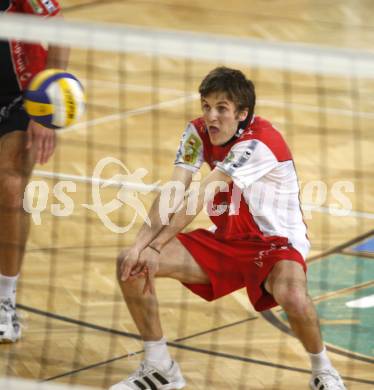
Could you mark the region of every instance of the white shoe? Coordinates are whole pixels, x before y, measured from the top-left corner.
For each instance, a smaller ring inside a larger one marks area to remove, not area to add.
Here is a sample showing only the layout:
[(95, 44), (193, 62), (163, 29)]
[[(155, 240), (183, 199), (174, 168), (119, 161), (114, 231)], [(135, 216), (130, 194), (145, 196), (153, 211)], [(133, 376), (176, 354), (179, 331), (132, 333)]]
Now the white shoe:
[(21, 328), (20, 324), (19, 319), (16, 312), (15, 306), (12, 304), (11, 299), (7, 298), (8, 299), (1, 299), (0, 302), (0, 343), (5, 343), (16, 342), (21, 336)]
[(166, 371), (157, 369), (157, 368), (150, 365), (143, 361), (138, 369), (127, 379), (111, 386), (109, 390), (163, 390), (182, 389), (186, 384), (186, 383), (182, 375), (178, 364), (174, 360), (170, 368), (170, 369)]
[(313, 374), (310, 383), (310, 388), (313, 390), (347, 390), (338, 372), (333, 368), (329, 369), (325, 370), (315, 374)]

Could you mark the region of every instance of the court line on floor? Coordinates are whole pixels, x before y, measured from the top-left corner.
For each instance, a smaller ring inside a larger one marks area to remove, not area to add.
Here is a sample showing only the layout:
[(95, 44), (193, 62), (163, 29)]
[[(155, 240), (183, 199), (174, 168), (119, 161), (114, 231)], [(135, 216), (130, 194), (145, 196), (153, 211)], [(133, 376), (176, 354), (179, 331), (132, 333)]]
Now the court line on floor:
[(145, 92), (149, 93), (149, 92), (153, 93), (157, 92), (165, 94), (172, 94), (180, 97), (193, 94), (191, 92), (186, 94), (186, 90), (177, 89), (162, 87), (156, 87), (151, 85), (137, 84), (118, 82), (108, 80), (96, 79), (88, 79), (80, 78), (83, 84), (89, 85), (94, 89), (97, 85), (104, 89), (105, 87), (111, 89), (118, 87), (121, 89), (137, 92)]
[[(374, 119), (374, 113), (366, 111), (353, 111), (349, 109), (325, 106), (322, 107), (317, 105), (298, 103), (287, 101), (262, 98), (259, 98), (256, 103), (256, 107), (273, 107), (287, 109), (293, 109), (308, 112), (316, 112), (314, 113), (324, 112), (331, 115), (331, 114), (342, 115), (351, 117), (356, 116), (369, 119)], [(116, 87), (126, 90), (138, 92), (157, 92), (167, 94), (172, 94), (181, 97), (186, 95), (186, 91), (184, 90), (161, 87), (156, 87), (149, 85), (136, 84), (116, 82), (108, 80), (94, 79), (86, 79), (82, 78), (81, 80), (89, 85), (93, 85), (93, 89), (97, 86), (104, 88), (110, 88), (112, 89)], [(191, 95), (195, 92), (188, 92), (187, 95)]]
[(307, 262), (308, 263), (315, 261), (332, 254), (341, 252), (344, 254), (346, 254), (343, 250), (373, 235), (374, 235), (374, 229), (371, 229), (371, 230), (343, 243), (332, 248), (322, 253), (313, 256), (308, 259)]
[(196, 94), (187, 95), (174, 99), (168, 100), (134, 109), (120, 112), (120, 113), (113, 114), (86, 121), (80, 122), (72, 126), (65, 129), (59, 130), (59, 134), (64, 134), (69, 133), (75, 131), (80, 131), (78, 132), (86, 131), (89, 126), (99, 125), (117, 120), (119, 120), (134, 116), (143, 114), (152, 111), (156, 109), (161, 109), (173, 107), (179, 104), (198, 99), (200, 94)]
[[(178, 342), (174, 341), (168, 342), (168, 345), (175, 348), (208, 355), (225, 358), (233, 360), (256, 364), (274, 368), (278, 368), (301, 373), (310, 374), (310, 370), (279, 364), (269, 362), (261, 360), (220, 352), (203, 349), (182, 344), (179, 344), (185, 339), (189, 339), (193, 336), (191, 335), (184, 338), (178, 339)], [(24, 305), (20, 304), (16, 304), (18, 308), (40, 315), (81, 326), (87, 327), (92, 329), (106, 332), (139, 340), (140, 342), (141, 339), (139, 335), (128, 332), (121, 331), (77, 320), (49, 312), (47, 312)], [(132, 355), (141, 353), (143, 351), (137, 351), (137, 352), (110, 359), (106, 361), (101, 362), (72, 371), (68, 372), (42, 380), (43, 381), (49, 381), (77, 373), (86, 370), (110, 363), (116, 360), (119, 360)], [(374, 381), (370, 381), (362, 378), (342, 377), (346, 380), (368, 384), (374, 384)], [(257, 318), (250, 318), (233, 323), (232, 326)], [(231, 324), (227, 324), (222, 327), (226, 328)], [(214, 328), (214, 331), (221, 330), (218, 328)], [(198, 333), (195, 335), (198, 336), (202, 334)]]
[[(100, 6), (104, 5), (104, 2), (101, 0), (94, 0), (86, 3), (80, 4), (79, 4), (63, 7), (62, 10), (65, 14), (65, 12), (69, 12), (77, 10), (80, 10), (85, 8), (89, 8), (93, 6)], [(105, 2), (105, 6), (107, 6), (109, 4), (122, 2), (124, 0), (106, 0)]]
[[(285, 333), (289, 335), (294, 337), (291, 329), (287, 326), (285, 322), (281, 321), (272, 311), (268, 311), (261, 314), (263, 318), (276, 328)], [(333, 346), (327, 345), (326, 348), (329, 351), (349, 358), (367, 363), (373, 364), (374, 360), (369, 357), (359, 355), (353, 352), (347, 351), (337, 348)]]

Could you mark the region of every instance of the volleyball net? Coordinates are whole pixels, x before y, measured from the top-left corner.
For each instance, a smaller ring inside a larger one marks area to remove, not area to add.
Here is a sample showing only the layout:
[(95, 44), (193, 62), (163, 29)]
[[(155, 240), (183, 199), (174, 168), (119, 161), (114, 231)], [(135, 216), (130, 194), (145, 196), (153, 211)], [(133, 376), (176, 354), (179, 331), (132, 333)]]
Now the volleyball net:
[[(24, 338), (16, 345), (0, 346), (0, 375), (4, 378), (16, 376), (44, 382), (58, 381), (69, 384), (106, 388), (134, 370), (142, 356), (142, 346), (136, 329), (125, 307), (115, 280), (115, 258), (121, 248), (131, 245), (157, 192), (170, 178), (176, 151), (182, 131), (188, 121), (200, 115), (198, 84), (209, 71), (220, 65), (241, 69), (255, 84), (257, 93), (256, 114), (269, 119), (285, 137), (293, 154), (300, 180), (301, 199), (312, 245), (309, 282), (311, 294), (316, 302), (328, 344), (338, 354), (336, 359), (353, 385), (363, 386), (371, 383), (365, 365), (372, 362), (373, 344), (367, 337), (367, 322), (373, 309), (359, 309), (363, 299), (373, 295), (373, 279), (371, 239), (374, 215), (371, 179), (373, 175), (373, 129), (374, 54), (369, 52), (280, 43), (205, 34), (52, 20), (16, 15), (0, 16), (0, 38), (71, 47), (69, 69), (84, 85), (87, 101), (86, 113), (79, 123), (58, 132), (58, 145), (53, 158), (47, 165), (36, 167), (29, 189), (32, 227), (17, 299), (19, 311), (25, 318)], [(204, 381), (204, 388), (228, 389), (225, 377), (242, 384), (255, 377), (266, 388), (286, 389), (290, 378), (303, 381), (308, 367), (283, 358), (290, 351), (303, 352), (289, 338), (287, 320), (279, 309), (267, 315), (267, 321), (252, 309), (243, 291), (208, 305), (172, 281), (158, 281), (161, 316), (172, 350), (194, 388), (194, 381)], [(207, 215), (198, 215), (191, 227), (210, 226)], [(274, 336), (274, 342), (268, 343), (264, 329)], [(258, 342), (265, 353), (257, 351)], [(264, 371), (256, 373), (257, 365)]]

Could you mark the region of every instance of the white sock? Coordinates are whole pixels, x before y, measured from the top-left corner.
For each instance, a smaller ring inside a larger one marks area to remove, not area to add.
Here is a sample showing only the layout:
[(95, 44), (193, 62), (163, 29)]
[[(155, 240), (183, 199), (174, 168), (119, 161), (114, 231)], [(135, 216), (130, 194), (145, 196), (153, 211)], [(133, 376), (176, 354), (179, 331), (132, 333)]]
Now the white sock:
[(172, 360), (167, 347), (166, 339), (164, 337), (158, 341), (150, 341), (144, 342), (145, 356), (145, 360), (152, 365), (163, 370), (166, 370), (170, 368)]
[(309, 353), (310, 358), (311, 362), (312, 371), (313, 373), (318, 372), (329, 369), (332, 367), (331, 361), (327, 355), (326, 349), (325, 345), (323, 349), (320, 353), (316, 354)]
[(15, 276), (11, 277), (0, 274), (0, 298), (4, 299), (10, 298), (12, 302), (13, 305), (15, 305), (16, 299), (16, 292), (18, 277), (19, 279), (19, 274)]

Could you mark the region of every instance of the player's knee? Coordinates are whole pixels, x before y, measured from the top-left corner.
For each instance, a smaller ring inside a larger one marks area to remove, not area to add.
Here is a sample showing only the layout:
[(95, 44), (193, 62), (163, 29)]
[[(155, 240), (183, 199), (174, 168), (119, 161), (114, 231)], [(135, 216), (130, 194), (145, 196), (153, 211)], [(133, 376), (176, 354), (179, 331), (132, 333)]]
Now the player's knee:
[(305, 289), (300, 287), (287, 287), (275, 292), (274, 297), (277, 302), (283, 309), (288, 315), (297, 316), (304, 316), (307, 310), (308, 302), (307, 295)]
[(24, 193), (27, 181), (24, 175), (20, 172), (13, 171), (15, 172), (0, 172), (0, 194), (2, 205), (11, 209), (19, 209), (23, 204)]

